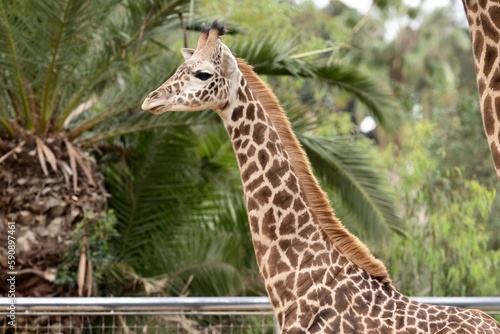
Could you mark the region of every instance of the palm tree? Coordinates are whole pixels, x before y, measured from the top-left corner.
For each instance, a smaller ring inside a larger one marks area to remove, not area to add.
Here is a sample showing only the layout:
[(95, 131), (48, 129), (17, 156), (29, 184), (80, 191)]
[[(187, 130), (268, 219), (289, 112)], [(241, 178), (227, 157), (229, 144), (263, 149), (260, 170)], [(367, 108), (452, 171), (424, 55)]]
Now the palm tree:
[[(188, 0), (160, 1), (74, 1), (68, 0), (46, 1), (17, 1), (1, 0), (0, 6), (0, 226), (15, 226), (15, 266), (7, 268), (6, 247), (1, 247), (1, 279), (5, 280), (6, 271), (16, 271), (19, 277), (16, 289), (17, 296), (27, 296), (92, 294), (92, 273), (97, 269), (90, 255), (92, 241), (87, 232), (79, 241), (81, 245), (76, 255), (78, 272), (78, 291), (51, 284), (59, 274), (58, 267), (71, 239), (73, 229), (89, 231), (91, 226), (104, 219), (107, 208), (103, 179), (88, 149), (97, 142), (112, 145), (111, 138), (117, 134), (158, 125), (143, 117), (132, 120), (126, 115), (137, 106), (145, 91), (156, 79), (148, 65), (157, 50), (143, 49), (138, 53), (143, 41), (179, 25), (178, 15), (187, 12)], [(1, 245), (7, 245), (7, 233), (2, 233), (0, 239)], [(5, 284), (0, 290), (4, 294)]]

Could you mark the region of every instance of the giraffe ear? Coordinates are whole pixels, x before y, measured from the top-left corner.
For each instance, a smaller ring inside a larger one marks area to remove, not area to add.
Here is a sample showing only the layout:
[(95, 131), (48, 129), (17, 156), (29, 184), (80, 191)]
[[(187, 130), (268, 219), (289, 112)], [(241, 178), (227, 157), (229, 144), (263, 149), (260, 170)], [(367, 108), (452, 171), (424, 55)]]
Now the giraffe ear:
[(226, 47), (226, 51), (228, 51), (223, 53), (223, 59), (222, 64), (223, 72), (228, 76), (232, 74), (237, 68), (238, 66), (235, 58), (232, 54), (230, 50)]
[(195, 51), (194, 49), (188, 48), (183, 48), (182, 47), (181, 52), (186, 61), (189, 60)]

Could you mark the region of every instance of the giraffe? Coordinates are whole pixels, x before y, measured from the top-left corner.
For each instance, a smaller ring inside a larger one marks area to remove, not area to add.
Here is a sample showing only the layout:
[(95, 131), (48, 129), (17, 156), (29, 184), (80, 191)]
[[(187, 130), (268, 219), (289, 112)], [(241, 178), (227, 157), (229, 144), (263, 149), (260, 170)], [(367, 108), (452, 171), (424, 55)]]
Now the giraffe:
[(469, 31), (472, 42), (476, 73), (483, 123), (496, 171), (497, 177), (500, 178), (500, 2), (488, 0), (462, 0), (468, 21), (469, 25)]
[(416, 302), (401, 294), (393, 287), (384, 264), (373, 256), (365, 245), (347, 230), (335, 215), (326, 196), (313, 175), (308, 161), (290, 126), (289, 122), (277, 99), (265, 82), (259, 78), (248, 63), (235, 57), (221, 39), (226, 29), (215, 20), (211, 27), (203, 28), (195, 50), (186, 48), (181, 50), (185, 60), (172, 77), (146, 97), (141, 108), (156, 115), (169, 111), (194, 111), (212, 109), (221, 117), (235, 152), (243, 185), (248, 217), (257, 263), (282, 333), (500, 333), (500, 325), (482, 311), (443, 306), (433, 306)]

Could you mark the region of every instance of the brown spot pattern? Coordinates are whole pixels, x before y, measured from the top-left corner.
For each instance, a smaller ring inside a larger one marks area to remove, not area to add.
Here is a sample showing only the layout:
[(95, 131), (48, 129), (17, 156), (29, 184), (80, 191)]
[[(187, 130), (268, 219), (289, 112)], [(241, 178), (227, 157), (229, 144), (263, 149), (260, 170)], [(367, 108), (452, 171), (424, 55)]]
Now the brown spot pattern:
[(500, 69), (496, 67), (495, 71), (492, 76), (490, 81), (489, 86), (492, 90), (496, 91), (500, 91)]
[(483, 103), (483, 119), (484, 125), (487, 135), (491, 136), (492, 135), (494, 134), (495, 125), (494, 112), (492, 105), (491, 97), (489, 96), (485, 96)]
[(231, 116), (231, 120), (234, 122), (238, 121), (243, 115), (244, 106), (237, 106), (233, 111), (233, 112)]

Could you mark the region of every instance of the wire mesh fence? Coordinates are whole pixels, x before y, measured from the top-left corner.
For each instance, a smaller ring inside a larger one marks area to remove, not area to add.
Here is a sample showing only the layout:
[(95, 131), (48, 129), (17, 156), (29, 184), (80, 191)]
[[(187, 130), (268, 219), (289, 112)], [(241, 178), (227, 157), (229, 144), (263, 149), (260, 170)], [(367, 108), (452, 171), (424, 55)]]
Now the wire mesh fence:
[[(0, 297), (0, 333), (120, 333), (128, 334), (135, 333), (152, 333), (213, 334), (217, 333), (232, 334), (248, 334), (252, 333), (271, 334), (280, 332), (267, 297), (244, 297), (210, 298), (182, 297), (178, 298), (17, 298), (12, 311), (12, 300)], [(429, 298), (414, 298), (420, 301), (432, 304), (442, 304), (481, 309), (491, 314), (500, 314), (500, 297), (486, 297), (482, 298), (466, 297), (451, 297)]]
[(0, 333), (135, 333), (159, 333), (200, 334), (211, 333), (246, 334), (254, 333), (269, 334), (278, 332), (273, 312), (267, 298), (196, 298), (187, 298), (18, 298), (15, 304), (15, 323), (9, 323), (11, 313), (6, 298), (0, 298), (1, 317), (0, 322)]
[(117, 333), (180, 333), (184, 334), (199, 333), (232, 333), (236, 334), (251, 333), (259, 333), (266, 334), (275, 333), (273, 314), (262, 312), (222, 312), (215, 314), (208, 312), (171, 312), (122, 311), (105, 313), (93, 312), (82, 313), (78, 312), (32, 312), (15, 317), (17, 321), (15, 328), (4, 323), (1, 332), (6, 333)]

